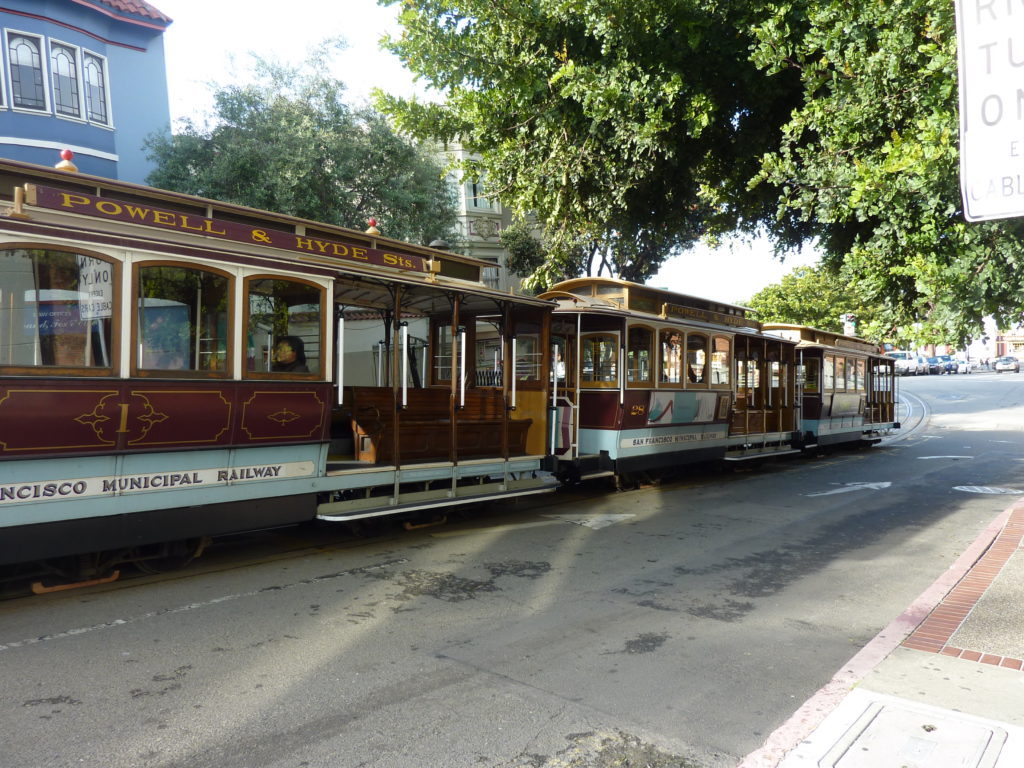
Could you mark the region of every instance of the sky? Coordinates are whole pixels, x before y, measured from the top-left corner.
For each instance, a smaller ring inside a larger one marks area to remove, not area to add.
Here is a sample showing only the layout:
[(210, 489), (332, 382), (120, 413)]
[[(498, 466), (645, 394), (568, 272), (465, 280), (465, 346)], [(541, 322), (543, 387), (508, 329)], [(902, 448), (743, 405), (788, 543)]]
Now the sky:
[[(417, 83), (396, 57), (379, 49), (378, 43), (383, 34), (401, 31), (396, 21), (397, 5), (382, 8), (373, 0), (174, 0), (148, 0), (173, 21), (164, 36), (172, 121), (190, 116), (200, 122), (211, 106), (211, 83), (224, 84), (246, 81), (250, 75), (253, 52), (264, 58), (298, 65), (307, 53), (326, 38), (340, 36), (347, 42), (347, 48), (336, 57), (335, 76), (347, 85), (350, 104), (366, 102), (375, 87), (396, 95), (431, 97), (425, 86)], [(769, 244), (756, 240), (751, 246), (733, 242), (714, 251), (701, 247), (667, 261), (657, 276), (648, 281), (651, 285), (730, 303), (743, 303), (764, 286), (777, 282), (796, 267), (817, 262), (812, 250), (787, 257), (783, 264), (772, 257)]]

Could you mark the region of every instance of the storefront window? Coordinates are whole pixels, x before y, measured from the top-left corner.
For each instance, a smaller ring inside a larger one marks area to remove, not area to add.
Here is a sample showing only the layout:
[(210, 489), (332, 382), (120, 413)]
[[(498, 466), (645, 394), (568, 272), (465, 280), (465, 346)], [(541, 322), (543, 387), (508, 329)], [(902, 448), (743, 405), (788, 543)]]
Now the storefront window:
[(230, 279), (224, 275), (188, 267), (162, 265), (141, 267), (138, 272), (138, 368), (144, 370), (226, 372), (228, 368), (228, 351), (230, 304)]
[(39, 249), (0, 250), (0, 366), (47, 368), (87, 368), (101, 374), (113, 367), (111, 345), (115, 328), (114, 318), (118, 302), (115, 264), (79, 253)]
[(319, 373), (321, 369), (322, 290), (318, 287), (296, 281), (271, 278), (252, 279), (248, 285), (247, 370), (254, 373), (291, 374)]

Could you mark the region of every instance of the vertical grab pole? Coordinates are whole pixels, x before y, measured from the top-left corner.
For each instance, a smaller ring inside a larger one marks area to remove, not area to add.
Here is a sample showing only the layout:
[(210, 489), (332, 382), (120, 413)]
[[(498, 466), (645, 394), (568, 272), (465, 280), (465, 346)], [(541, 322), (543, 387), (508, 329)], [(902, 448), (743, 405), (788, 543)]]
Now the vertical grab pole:
[(268, 333), (266, 338), (267, 354), (266, 370), (271, 371), (273, 367), (273, 338), (272, 333)]
[(402, 408), (407, 407), (408, 399), (408, 322), (402, 322), (400, 328), (402, 367)]
[(511, 409), (515, 410), (517, 403), (517, 337), (513, 336), (511, 340), (511, 355), (512, 359), (511, 364)]
[(618, 376), (619, 382), (619, 397), (620, 405), (624, 405), (625, 380), (626, 376), (625, 367), (625, 347), (620, 345), (619, 364)]
[(467, 335), (465, 327), (459, 327), (459, 353), (460, 397), (459, 408), (465, 407), (465, 395), (467, 370), (466, 361), (466, 337)]
[(336, 354), (337, 364), (337, 384), (338, 388), (337, 395), (337, 404), (342, 406), (343, 398), (344, 360), (344, 340), (343, 336), (344, 330), (344, 318), (343, 314), (339, 314), (337, 322)]
[(557, 406), (558, 369), (558, 361), (560, 354), (560, 347), (556, 344), (553, 348), (552, 357), (551, 380), (552, 378), (552, 407)]

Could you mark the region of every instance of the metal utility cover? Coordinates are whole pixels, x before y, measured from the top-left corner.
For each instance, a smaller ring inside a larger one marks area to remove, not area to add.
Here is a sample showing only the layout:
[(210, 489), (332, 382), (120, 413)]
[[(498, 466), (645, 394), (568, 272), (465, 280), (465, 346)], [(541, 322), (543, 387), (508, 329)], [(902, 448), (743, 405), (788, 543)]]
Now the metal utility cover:
[(822, 768), (993, 768), (1007, 737), (1006, 731), (998, 727), (984, 725), (933, 712), (875, 702), (871, 704), (843, 736), (817, 764)]

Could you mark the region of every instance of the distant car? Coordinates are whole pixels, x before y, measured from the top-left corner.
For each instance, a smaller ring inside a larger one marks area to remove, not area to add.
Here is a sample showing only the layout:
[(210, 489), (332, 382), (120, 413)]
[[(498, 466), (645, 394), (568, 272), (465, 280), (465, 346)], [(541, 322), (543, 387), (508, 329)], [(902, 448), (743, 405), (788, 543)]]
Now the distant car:
[(962, 359), (956, 360), (957, 368), (957, 373), (964, 374), (968, 374), (972, 373), (973, 368), (972, 364), (968, 361)]
[(1004, 371), (1018, 373), (1020, 372), (1020, 364), (1018, 360), (1011, 356), (1004, 356), (996, 359), (993, 366), (996, 373), (1000, 373)]
[(928, 374), (942, 374), (946, 372), (944, 362), (940, 360), (937, 356), (927, 357), (928, 368), (929, 366)]
[(886, 356), (894, 360), (895, 372), (898, 375), (917, 375), (920, 371), (920, 367), (917, 356), (910, 352), (906, 351), (891, 351), (886, 353)]
[(957, 367), (956, 360), (950, 355), (938, 355), (936, 357), (942, 369), (939, 373), (957, 373)]

